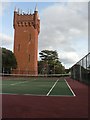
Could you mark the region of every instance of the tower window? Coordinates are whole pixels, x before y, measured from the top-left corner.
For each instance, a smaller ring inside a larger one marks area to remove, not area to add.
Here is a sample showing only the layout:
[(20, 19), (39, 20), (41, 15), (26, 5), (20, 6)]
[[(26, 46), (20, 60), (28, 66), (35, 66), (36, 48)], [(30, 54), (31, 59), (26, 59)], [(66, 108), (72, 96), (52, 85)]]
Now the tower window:
[(20, 44), (18, 44), (18, 51), (20, 51)]
[(29, 55), (29, 63), (30, 61), (30, 53)]

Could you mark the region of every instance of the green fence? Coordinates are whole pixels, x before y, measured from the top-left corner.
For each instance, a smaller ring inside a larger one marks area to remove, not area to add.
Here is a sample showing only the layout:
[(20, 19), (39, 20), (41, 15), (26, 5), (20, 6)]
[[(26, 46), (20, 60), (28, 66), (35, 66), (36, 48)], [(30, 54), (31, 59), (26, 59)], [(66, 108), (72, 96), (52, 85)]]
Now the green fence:
[(72, 78), (79, 81), (87, 84), (90, 85), (90, 52), (79, 61), (74, 65), (71, 67), (71, 78)]

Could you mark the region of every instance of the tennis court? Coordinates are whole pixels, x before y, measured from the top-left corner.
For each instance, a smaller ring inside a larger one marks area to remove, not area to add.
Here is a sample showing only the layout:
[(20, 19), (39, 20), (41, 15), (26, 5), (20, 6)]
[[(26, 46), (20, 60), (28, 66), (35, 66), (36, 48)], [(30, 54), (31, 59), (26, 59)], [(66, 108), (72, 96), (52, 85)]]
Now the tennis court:
[(70, 77), (27, 77), (18, 77), (10, 76), (12, 77), (5, 76), (7, 77), (3, 77), (2, 82), (2, 118), (77, 118), (87, 118), (88, 114), (88, 89), (87, 85), (85, 85), (77, 81), (72, 80)]
[(19, 78), (15, 77), (17, 78), (8, 78), (7, 80), (3, 80), (2, 83), (2, 93), (5, 94), (10, 94), (25, 95), (44, 96), (75, 96), (75, 95), (72, 89), (68, 83), (64, 78), (56, 78), (58, 77), (54, 78), (44, 77), (39, 78), (41, 77), (37, 78), (38, 77), (34, 78), (33, 77), (31, 78), (26, 78), (28, 77), (25, 78), (21, 77), (23, 78)]

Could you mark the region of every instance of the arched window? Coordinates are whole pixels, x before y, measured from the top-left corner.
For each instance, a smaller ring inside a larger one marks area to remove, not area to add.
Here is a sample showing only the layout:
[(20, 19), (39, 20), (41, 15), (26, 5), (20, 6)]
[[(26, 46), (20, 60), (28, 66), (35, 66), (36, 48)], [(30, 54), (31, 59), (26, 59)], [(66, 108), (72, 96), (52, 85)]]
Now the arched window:
[(18, 44), (18, 51), (20, 51), (20, 44)]
[(29, 63), (30, 61), (30, 53), (29, 55)]

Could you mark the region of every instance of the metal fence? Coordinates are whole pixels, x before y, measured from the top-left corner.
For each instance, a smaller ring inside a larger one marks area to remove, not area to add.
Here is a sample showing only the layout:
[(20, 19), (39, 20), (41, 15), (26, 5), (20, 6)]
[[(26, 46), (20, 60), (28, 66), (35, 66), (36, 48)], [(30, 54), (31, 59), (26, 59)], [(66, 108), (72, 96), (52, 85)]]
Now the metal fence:
[(87, 84), (90, 85), (90, 52), (79, 61), (74, 65), (71, 67), (71, 78), (72, 78), (79, 81)]

